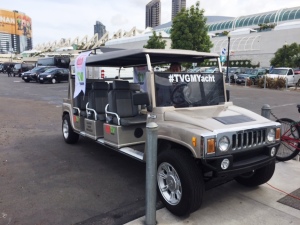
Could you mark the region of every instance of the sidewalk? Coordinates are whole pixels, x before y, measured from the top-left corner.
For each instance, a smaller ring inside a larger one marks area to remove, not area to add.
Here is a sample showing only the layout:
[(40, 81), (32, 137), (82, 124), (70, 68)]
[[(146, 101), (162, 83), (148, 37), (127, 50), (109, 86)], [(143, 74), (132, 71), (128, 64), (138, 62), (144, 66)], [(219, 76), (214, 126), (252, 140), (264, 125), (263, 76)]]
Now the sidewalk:
[[(255, 188), (244, 187), (233, 181), (205, 192), (202, 207), (187, 218), (182, 218), (174, 216), (165, 208), (158, 210), (156, 214), (157, 224), (166, 224), (178, 225), (185, 224), (194, 225), (198, 224), (205, 225), (215, 225), (222, 224), (239, 225), (243, 224), (248, 225), (262, 225), (269, 224), (276, 225), (295, 224), (300, 224), (300, 210), (291, 207), (278, 202), (282, 198), (287, 195), (275, 189), (276, 188), (285, 192), (290, 193), (300, 188), (300, 162), (291, 159), (290, 161), (277, 163), (275, 172), (272, 178), (268, 183)], [(145, 217), (142, 217), (126, 224), (127, 225), (136, 225), (145, 224)], [(300, 209), (300, 200), (296, 200), (296, 204)]]

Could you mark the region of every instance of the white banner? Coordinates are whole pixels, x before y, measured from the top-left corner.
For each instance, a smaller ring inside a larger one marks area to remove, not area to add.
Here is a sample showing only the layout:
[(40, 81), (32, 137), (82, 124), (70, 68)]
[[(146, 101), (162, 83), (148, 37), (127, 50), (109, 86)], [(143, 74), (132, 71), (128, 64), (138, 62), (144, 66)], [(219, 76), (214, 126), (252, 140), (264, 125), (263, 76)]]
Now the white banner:
[(81, 53), (76, 59), (75, 62), (75, 89), (73, 98), (77, 97), (78, 93), (79, 94), (82, 90), (84, 94), (86, 90), (86, 61), (87, 55), (88, 57), (91, 52), (91, 51)]

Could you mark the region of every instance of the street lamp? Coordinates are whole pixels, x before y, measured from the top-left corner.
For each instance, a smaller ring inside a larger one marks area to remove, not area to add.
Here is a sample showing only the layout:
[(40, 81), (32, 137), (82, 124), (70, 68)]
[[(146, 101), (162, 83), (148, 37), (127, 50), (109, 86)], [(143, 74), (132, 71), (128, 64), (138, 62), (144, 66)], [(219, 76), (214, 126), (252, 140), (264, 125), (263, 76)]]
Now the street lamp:
[(225, 82), (227, 83), (231, 83), (229, 81), (229, 73), (228, 75), (229, 71), (229, 62), (230, 48), (230, 34), (228, 34), (228, 42), (227, 57), (227, 62), (226, 77)]
[(286, 54), (287, 42), (285, 42), (284, 47), (284, 61), (283, 65), (285, 68), (286, 64)]

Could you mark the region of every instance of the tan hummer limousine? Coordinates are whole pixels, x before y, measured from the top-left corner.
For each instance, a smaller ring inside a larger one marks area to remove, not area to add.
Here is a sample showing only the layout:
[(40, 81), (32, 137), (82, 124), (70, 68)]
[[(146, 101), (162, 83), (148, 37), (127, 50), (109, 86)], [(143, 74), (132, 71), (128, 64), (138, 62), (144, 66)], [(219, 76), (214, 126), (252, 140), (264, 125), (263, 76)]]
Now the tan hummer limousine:
[[(200, 207), (205, 190), (234, 179), (239, 183), (248, 186), (256, 186), (267, 182), (273, 175), (275, 168), (275, 157), (280, 141), (280, 124), (269, 120), (251, 111), (234, 105), (229, 99), (229, 91), (226, 91), (225, 79), (222, 73), (207, 73), (173, 72), (169, 69), (156, 71), (152, 68), (164, 68), (174, 62), (184, 65), (195, 63), (199, 64), (205, 60), (216, 62), (221, 72), (221, 66), (218, 54), (185, 50), (137, 49), (117, 50), (99, 54), (95, 52), (78, 58), (70, 64), (70, 70), (68, 98), (63, 100), (62, 115), (62, 131), (65, 142), (72, 145), (77, 142), (80, 136), (92, 139), (99, 144), (107, 147), (108, 151), (114, 150), (132, 157), (138, 160), (145, 161), (146, 131), (146, 125), (151, 122), (155, 122), (158, 126), (157, 137), (157, 187), (159, 197), (169, 211), (178, 216), (186, 215), (196, 210)], [(94, 67), (116, 67), (116, 75), (114, 79), (102, 79), (100, 74), (92, 73)], [(130, 82), (117, 73), (119, 68), (134, 68), (133, 78)]]

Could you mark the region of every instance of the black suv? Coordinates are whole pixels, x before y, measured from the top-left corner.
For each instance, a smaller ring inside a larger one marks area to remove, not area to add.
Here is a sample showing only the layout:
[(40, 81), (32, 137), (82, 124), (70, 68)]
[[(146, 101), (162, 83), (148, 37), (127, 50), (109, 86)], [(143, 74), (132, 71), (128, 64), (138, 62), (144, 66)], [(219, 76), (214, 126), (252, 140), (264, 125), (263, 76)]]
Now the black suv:
[(51, 68), (40, 74), (38, 78), (40, 83), (49, 82), (53, 83), (58, 83), (62, 81), (68, 81), (69, 75), (69, 70), (64, 68)]
[(17, 76), (21, 77), (21, 74), (34, 68), (33, 64), (23, 63), (18, 63), (14, 65), (13, 72), (13, 76), (19, 75)]
[(37, 67), (36, 67), (29, 71), (22, 73), (24, 74), (20, 77), (26, 82), (28, 82), (32, 81), (39, 82), (38, 77), (40, 73), (42, 73), (51, 68), (55, 68), (57, 67), (47, 66), (39, 66)]

